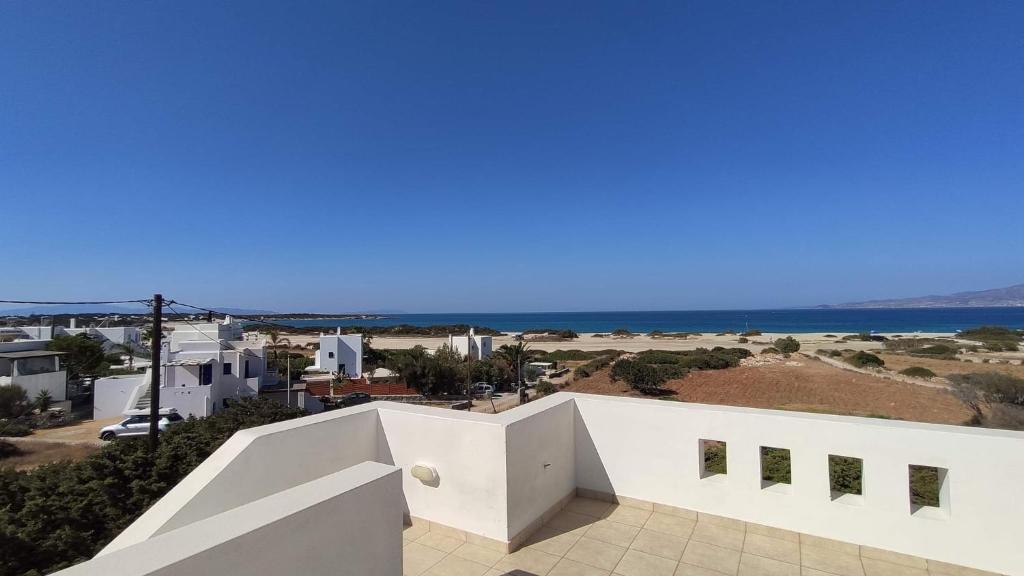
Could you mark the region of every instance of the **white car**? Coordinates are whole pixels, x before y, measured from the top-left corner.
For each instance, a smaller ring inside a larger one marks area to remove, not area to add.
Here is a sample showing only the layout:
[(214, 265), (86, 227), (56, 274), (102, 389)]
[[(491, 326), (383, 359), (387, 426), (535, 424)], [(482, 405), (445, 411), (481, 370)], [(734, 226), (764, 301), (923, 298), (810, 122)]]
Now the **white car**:
[(493, 395), (494, 391), (494, 387), (489, 384), (480, 382), (482, 383), (476, 383), (473, 388), (473, 395), (486, 396)]
[[(107, 441), (122, 437), (130, 437), (147, 436), (149, 432), (150, 415), (140, 413), (131, 415), (120, 423), (107, 426), (101, 429), (99, 439)], [(171, 426), (183, 422), (184, 418), (174, 410), (162, 410), (157, 425), (159, 432), (164, 432)]]

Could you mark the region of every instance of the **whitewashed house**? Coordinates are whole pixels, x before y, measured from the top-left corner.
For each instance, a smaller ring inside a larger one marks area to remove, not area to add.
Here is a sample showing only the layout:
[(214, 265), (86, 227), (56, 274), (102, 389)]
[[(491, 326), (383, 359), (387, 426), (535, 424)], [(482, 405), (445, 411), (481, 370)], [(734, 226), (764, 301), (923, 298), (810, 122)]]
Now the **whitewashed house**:
[(71, 318), (68, 327), (58, 326), (25, 326), (0, 328), (0, 336), (8, 340), (49, 340), (58, 335), (73, 336), (80, 334), (85, 334), (97, 341), (103, 346), (105, 352), (110, 352), (127, 345), (137, 350), (143, 348), (140, 328), (132, 326), (107, 327), (103, 326), (78, 327), (76, 318)]
[[(242, 325), (227, 317), (225, 321), (180, 325), (172, 332), (162, 347), (160, 408), (175, 408), (182, 415), (208, 416), (225, 407), (231, 400), (257, 395), (262, 386), (270, 382), (267, 372), (264, 341), (243, 336)], [(150, 404), (150, 387), (152, 366), (142, 376), (116, 377), (97, 380), (94, 389), (94, 419), (119, 416), (128, 411), (148, 408)]]
[(319, 348), (316, 352), (314, 365), (305, 369), (310, 372), (336, 373), (351, 377), (360, 377), (362, 373), (362, 361), (363, 355), (361, 334), (342, 334), (339, 327), (336, 334), (321, 334), (319, 338)]
[(449, 335), (448, 340), (449, 346), (464, 356), (468, 356), (472, 355), (472, 359), (477, 360), (488, 359), (492, 353), (492, 336), (477, 336), (471, 327), (469, 336), (463, 336)]
[(45, 350), (49, 340), (21, 340), (17, 341), (0, 343), (0, 386), (16, 385), (26, 390), (30, 400), (35, 398), (43, 390), (47, 390), (55, 402), (67, 400), (67, 374), (61, 365), (60, 358), (64, 353)]

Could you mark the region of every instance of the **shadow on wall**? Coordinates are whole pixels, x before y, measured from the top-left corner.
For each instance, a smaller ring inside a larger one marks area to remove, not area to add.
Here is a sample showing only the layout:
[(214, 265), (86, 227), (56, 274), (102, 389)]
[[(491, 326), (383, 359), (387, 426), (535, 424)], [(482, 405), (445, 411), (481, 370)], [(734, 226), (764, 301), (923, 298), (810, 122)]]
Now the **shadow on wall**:
[(576, 487), (602, 492), (608, 494), (617, 494), (598, 451), (591, 436), (587, 425), (576, 403), (573, 401), (574, 420)]
[[(397, 466), (389, 444), (387, 438), (383, 424), (378, 413), (376, 421), (377, 431), (377, 462), (393, 466)], [(403, 517), (407, 517), (411, 514), (405, 492), (403, 488), (400, 492)], [(408, 472), (399, 466), (403, 484), (405, 480), (404, 475)]]

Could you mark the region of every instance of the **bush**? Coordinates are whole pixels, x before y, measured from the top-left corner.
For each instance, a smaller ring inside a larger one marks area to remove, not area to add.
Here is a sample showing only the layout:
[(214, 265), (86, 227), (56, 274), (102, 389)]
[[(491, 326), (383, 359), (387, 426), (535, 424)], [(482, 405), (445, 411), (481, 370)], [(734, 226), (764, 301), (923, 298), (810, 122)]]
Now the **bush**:
[(630, 337), (635, 334), (627, 329), (623, 328), (618, 328), (611, 332), (611, 336), (626, 337)]
[(25, 422), (14, 420), (10, 420), (5, 422), (0, 422), (0, 436), (17, 437), (22, 437), (30, 435), (32, 431), (31, 427)]
[(983, 343), (986, 349), (993, 351), (1019, 351), (1018, 345), (1024, 338), (1024, 331), (1020, 331), (1000, 326), (982, 326), (963, 331), (958, 334), (960, 338), (979, 341)]
[(927, 368), (916, 366), (912, 366), (900, 371), (900, 374), (912, 377), (923, 378), (931, 378), (937, 376), (934, 372)]
[(750, 342), (749, 338), (745, 337), (739, 337), (737, 341), (737, 342), (741, 344), (745, 344)]
[(954, 374), (949, 376), (949, 380), (958, 388), (972, 390), (982, 397), (985, 401), (995, 403), (1006, 403), (1024, 407), (1024, 379), (996, 372)]
[(622, 380), (629, 384), (631, 388), (646, 394), (652, 393), (660, 389), (666, 380), (665, 376), (656, 366), (632, 360), (620, 360), (612, 366), (611, 377), (613, 381)]
[(0, 470), (0, 521), (3, 556), (0, 573), (7, 575), (53, 572), (90, 558), (173, 487), (238, 430), (302, 416), (304, 412), (264, 399), (243, 399), (213, 416), (200, 419), (191, 418), (162, 434), (158, 451), (150, 453), (145, 439), (123, 439), (105, 446), (100, 452), (79, 462), (62, 462), (41, 466), (30, 473)]
[(759, 330), (753, 329), (755, 330), (748, 330), (739, 334), (741, 336), (748, 337), (757, 336), (761, 336), (762, 332)]
[(784, 354), (790, 354), (799, 351), (800, 347), (800, 342), (788, 335), (787, 337), (778, 339), (774, 341), (774, 347)]
[(6, 386), (0, 386), (0, 419), (7, 419), (20, 417), (27, 412), (29, 408), (29, 404), (27, 392), (20, 386), (14, 384)]
[(884, 361), (876, 355), (866, 352), (860, 351), (847, 358), (848, 363), (856, 367), (866, 367), (870, 366), (875, 367), (880, 367), (884, 366)]
[(780, 352), (779, 350), (774, 347), (770, 346), (761, 350), (761, 354), (779, 354)]
[(536, 384), (535, 389), (540, 396), (544, 396), (552, 394), (558, 391), (558, 389), (555, 385), (550, 382), (545, 380), (541, 380)]

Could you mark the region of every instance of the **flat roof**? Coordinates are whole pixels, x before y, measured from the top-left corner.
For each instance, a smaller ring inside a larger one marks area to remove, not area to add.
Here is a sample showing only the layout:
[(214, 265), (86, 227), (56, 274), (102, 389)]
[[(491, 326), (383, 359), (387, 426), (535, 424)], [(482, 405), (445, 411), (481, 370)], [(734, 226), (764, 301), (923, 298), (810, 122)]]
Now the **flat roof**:
[(34, 350), (32, 351), (24, 351), (0, 352), (0, 358), (11, 359), (31, 358), (38, 357), (50, 357), (64, 355), (65, 352), (41, 350)]

